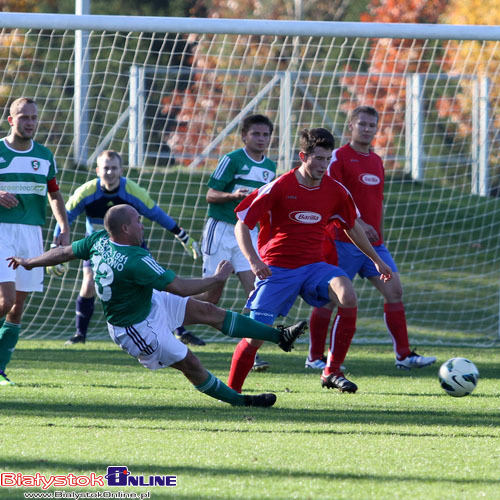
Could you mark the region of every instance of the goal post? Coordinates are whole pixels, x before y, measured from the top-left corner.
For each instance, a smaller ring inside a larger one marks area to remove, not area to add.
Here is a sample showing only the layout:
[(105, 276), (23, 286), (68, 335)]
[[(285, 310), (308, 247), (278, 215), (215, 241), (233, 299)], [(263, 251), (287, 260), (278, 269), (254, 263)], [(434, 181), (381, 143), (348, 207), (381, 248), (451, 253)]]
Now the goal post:
[[(59, 181), (65, 198), (84, 182), (95, 177), (95, 159), (103, 149), (114, 149), (123, 154), (126, 175), (140, 184), (183, 227), (199, 241), (207, 210), (205, 185), (220, 156), (241, 146), (239, 123), (246, 114), (256, 112), (268, 115), (276, 126), (269, 153), (282, 173), (297, 164), (298, 134), (301, 128), (323, 126), (332, 130), (339, 146), (349, 140), (346, 118), (354, 107), (368, 103), (380, 112), (380, 127), (374, 146), (386, 164), (385, 240), (401, 271), (411, 340), (414, 344), (497, 345), (500, 337), (500, 233), (500, 166), (497, 152), (500, 144), (500, 27), (466, 26), (109, 16), (0, 13), (0, 99), (3, 111), (0, 127), (6, 136), (7, 104), (23, 94), (34, 98), (39, 105), (40, 121), (36, 139), (54, 151), (59, 169)], [(46, 277), (44, 293), (31, 295), (26, 305), (23, 338), (66, 338), (73, 333), (74, 307), (81, 279), (78, 263), (73, 263), (65, 278)], [(169, 233), (146, 220), (145, 239), (158, 261), (183, 276), (201, 276), (201, 262), (193, 262)], [(360, 305), (356, 342), (389, 342), (382, 316), (382, 298), (363, 280), (355, 280)], [(236, 278), (228, 280), (221, 306), (241, 310), (245, 298)], [(89, 329), (89, 339), (103, 339), (108, 336), (99, 306)], [(310, 308), (299, 299), (288, 319), (309, 318)], [(197, 327), (193, 331), (207, 340), (224, 339), (212, 329)], [(72, 229), (72, 240), (84, 236), (83, 214)], [(49, 218), (43, 234), (47, 241), (55, 222)], [(85, 58), (78, 48), (84, 34)]]

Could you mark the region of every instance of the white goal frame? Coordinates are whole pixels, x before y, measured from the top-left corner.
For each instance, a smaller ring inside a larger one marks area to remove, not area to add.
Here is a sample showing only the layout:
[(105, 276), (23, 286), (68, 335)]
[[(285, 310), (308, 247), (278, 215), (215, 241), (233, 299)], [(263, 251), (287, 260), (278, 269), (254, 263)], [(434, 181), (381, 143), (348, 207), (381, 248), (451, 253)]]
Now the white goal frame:
[[(0, 13), (0, 29), (71, 31), (75, 33), (74, 61), (73, 132), (72, 149), (74, 164), (91, 169), (99, 152), (108, 147), (125, 129), (129, 166), (137, 170), (139, 178), (144, 179), (148, 170), (145, 124), (145, 81), (148, 69), (147, 65), (130, 64), (127, 102), (111, 128), (99, 138), (98, 145), (89, 151), (86, 139), (89, 129), (87, 110), (89, 87), (83, 75), (88, 67), (90, 49), (87, 45), (89, 35), (94, 32), (211, 34), (222, 35), (282, 36), (297, 41), (316, 37), (358, 39), (458, 40), (500, 42), (500, 26), (428, 25), (424, 24), (286, 21), (231, 19), (214, 19), (48, 14)], [(257, 108), (275, 86), (279, 86), (279, 111), (275, 121), (280, 132), (277, 158), (281, 172), (288, 169), (293, 165), (295, 140), (291, 120), (293, 110), (292, 87), (303, 76), (296, 69), (298, 56), (294, 50), (288, 69), (270, 72), (262, 71), (262, 77), (269, 77), (268, 83), (243, 107), (227, 121), (204, 149), (191, 157), (185, 169), (194, 175), (205, 162), (217, 156), (217, 148), (229, 137), (235, 135), (241, 117)], [(491, 171), (490, 164), (493, 145), (491, 139), (492, 118), (491, 99), (494, 84), (488, 76), (477, 73), (450, 77), (472, 82), (472, 114), (470, 187), (468, 193), (489, 201), (491, 185)], [(425, 118), (422, 110), (423, 87), (427, 81), (441, 77), (429, 71), (424, 78), (420, 73), (396, 74), (406, 82), (405, 144), (403, 154), (396, 158), (404, 164), (404, 174), (417, 183), (423, 183), (425, 179), (424, 162), (436, 160), (424, 152), (422, 141)], [(305, 94), (304, 99), (309, 100), (322, 121), (321, 125), (328, 126), (344, 139), (342, 130), (335, 130), (336, 125), (318, 103), (314, 102), (314, 96)], [(365, 75), (359, 71), (351, 75), (348, 71), (327, 72), (322, 74), (334, 78)], [(34, 329), (35, 336), (50, 336), (47, 332), (49, 325), (45, 324)], [(500, 283), (498, 292), (497, 337), (500, 338)], [(197, 231), (198, 225), (184, 221), (183, 225), (191, 231)], [(468, 158), (456, 157), (457, 164), (469, 162)], [(490, 336), (483, 344), (491, 345), (497, 341)], [(170, 70), (156, 66), (156, 73)], [(388, 75), (371, 72), (371, 76), (383, 77)], [(70, 308), (66, 306), (64, 314), (71, 315)], [(229, 74), (233, 70), (216, 70)], [(199, 199), (195, 203), (195, 210), (199, 209)], [(186, 211), (183, 207), (179, 209), (181, 216)], [(203, 196), (203, 186), (198, 197)], [(254, 76), (259, 70), (252, 69)], [(475, 340), (472, 345), (481, 345)], [(52, 279), (49, 286), (55, 286)]]

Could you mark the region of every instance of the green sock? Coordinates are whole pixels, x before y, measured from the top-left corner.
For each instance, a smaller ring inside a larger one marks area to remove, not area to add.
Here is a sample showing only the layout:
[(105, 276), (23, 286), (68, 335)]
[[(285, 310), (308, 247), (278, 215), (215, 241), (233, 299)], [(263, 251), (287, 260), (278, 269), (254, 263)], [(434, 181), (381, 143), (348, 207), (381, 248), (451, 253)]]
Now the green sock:
[(5, 321), (0, 329), (0, 371), (4, 371), (11, 358), (18, 340), (20, 331), (20, 324), (13, 324)]
[(209, 372), (208, 373), (208, 377), (201, 385), (195, 386), (197, 390), (211, 397), (236, 406), (244, 406), (244, 396), (238, 393), (226, 385), (219, 379)]
[(226, 313), (221, 332), (229, 337), (244, 338), (250, 338), (269, 341), (278, 344), (280, 337), (280, 331), (277, 329), (238, 313), (227, 310)]

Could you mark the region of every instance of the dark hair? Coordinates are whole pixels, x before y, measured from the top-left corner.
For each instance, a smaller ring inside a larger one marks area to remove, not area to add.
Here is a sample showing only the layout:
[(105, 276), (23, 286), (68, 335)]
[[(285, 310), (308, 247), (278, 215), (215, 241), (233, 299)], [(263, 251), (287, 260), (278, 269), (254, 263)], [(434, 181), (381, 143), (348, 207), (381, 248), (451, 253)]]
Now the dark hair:
[(117, 152), (113, 150), (103, 150), (98, 156), (96, 161), (103, 157), (111, 159), (117, 158), (119, 162), (120, 167), (122, 167), (122, 160), (121, 155)]
[(379, 118), (379, 114), (375, 108), (370, 106), (360, 106), (358, 107), (357, 107), (351, 112), (350, 117), (350, 121), (353, 121), (359, 114), (363, 113), (376, 117), (378, 123)]
[(302, 152), (309, 154), (313, 152), (316, 147), (320, 147), (331, 150), (335, 149), (335, 140), (333, 136), (327, 129), (323, 128), (315, 128), (313, 129), (303, 129), (300, 133), (300, 147)]
[(18, 108), (25, 104), (35, 104), (36, 106), (36, 102), (33, 99), (25, 97), (21, 97), (16, 99), (11, 103), (9, 108), (10, 116), (14, 116)]
[(241, 134), (242, 136), (246, 134), (252, 125), (259, 124), (263, 124), (268, 126), (270, 130), (271, 135), (274, 129), (273, 124), (269, 118), (263, 115), (259, 114), (253, 114), (244, 118), (241, 123)]
[(104, 226), (106, 230), (110, 235), (115, 237), (119, 235), (121, 232), (122, 225), (131, 223), (131, 218), (132, 216), (129, 209), (134, 208), (127, 204), (120, 204), (112, 207), (107, 211), (104, 217)]

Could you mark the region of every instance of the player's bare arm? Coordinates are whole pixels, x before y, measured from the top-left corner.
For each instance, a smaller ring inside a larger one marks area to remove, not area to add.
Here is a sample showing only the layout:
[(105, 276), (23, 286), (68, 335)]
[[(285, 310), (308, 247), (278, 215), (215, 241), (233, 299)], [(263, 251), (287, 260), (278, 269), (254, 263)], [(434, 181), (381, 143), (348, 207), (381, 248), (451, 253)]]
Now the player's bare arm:
[(354, 226), (349, 230), (344, 230), (347, 235), (358, 248), (373, 261), (378, 271), (381, 275), (380, 279), (387, 281), (392, 278), (392, 269), (384, 262), (380, 258), (369, 241), (362, 226), (359, 223), (356, 219)]
[(250, 263), (252, 272), (260, 279), (264, 279), (272, 275), (272, 271), (270, 269), (260, 258), (260, 257), (253, 247), (249, 228), (242, 221), (238, 221), (235, 227), (235, 235), (242, 253)]
[(165, 288), (165, 291), (181, 296), (191, 296), (196, 295), (220, 286), (223, 284), (234, 270), (232, 265), (229, 261), (223, 260), (218, 265), (214, 275), (209, 277), (201, 278), (189, 278), (189, 279), (177, 277)]
[(18, 205), (18, 201), (15, 195), (11, 193), (4, 191), (0, 191), (0, 206), (1, 206), (8, 209), (16, 207)]
[(65, 207), (64, 200), (60, 191), (56, 191), (48, 194), (48, 198), (50, 205), (52, 211), (61, 229), (60, 233), (55, 240), (56, 245), (68, 246), (70, 242), (70, 232), (66, 209)]
[(220, 204), (225, 203), (230, 201), (241, 200), (245, 198), (250, 194), (250, 190), (246, 188), (240, 188), (231, 193), (227, 192), (220, 191), (212, 188), (208, 188), (206, 199), (207, 203), (211, 203)]
[(364, 231), (366, 236), (370, 243), (373, 243), (379, 240), (379, 236), (377, 232), (373, 226), (365, 222), (361, 219), (357, 219), (357, 221)]
[(71, 246), (62, 246), (53, 248), (37, 257), (26, 259), (16, 256), (5, 259), (9, 262), (8, 266), (16, 269), (21, 266), (28, 270), (30, 270), (36, 267), (41, 267), (52, 266), (76, 259)]

